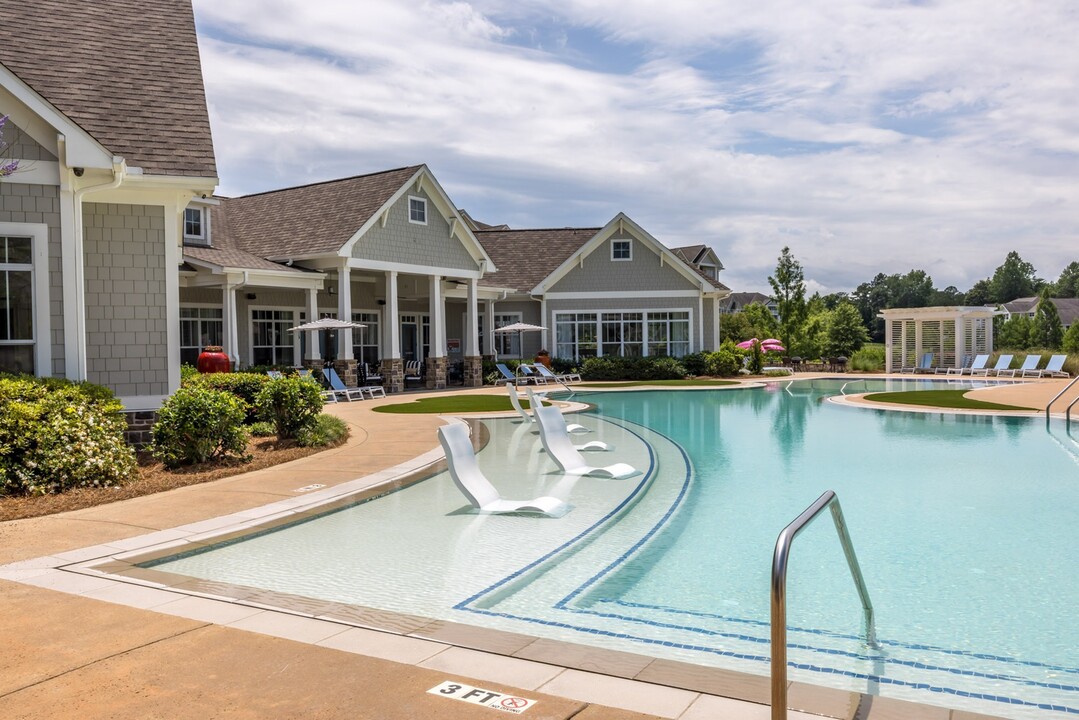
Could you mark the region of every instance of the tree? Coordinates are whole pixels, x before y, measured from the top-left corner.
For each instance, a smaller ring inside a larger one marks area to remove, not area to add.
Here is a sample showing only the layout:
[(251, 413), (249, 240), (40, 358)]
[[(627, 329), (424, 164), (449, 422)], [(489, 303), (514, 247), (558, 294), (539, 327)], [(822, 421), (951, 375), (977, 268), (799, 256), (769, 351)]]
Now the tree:
[(1079, 353), (1079, 319), (1072, 324), (1064, 335), (1063, 340), (1061, 345), (1061, 349), (1068, 353)]
[(965, 295), (964, 301), (966, 305), (973, 306), (987, 305), (993, 302), (992, 296), (992, 292), (989, 279), (983, 279), (976, 282)]
[(9, 147), (9, 143), (5, 142), (3, 138), (4, 133), (3, 131), (9, 117), (5, 115), (0, 117), (0, 177), (5, 177), (14, 173), (18, 167), (18, 160), (10, 159), (5, 162), (4, 157), (4, 152)]
[(1054, 283), (1053, 292), (1054, 297), (1063, 298), (1079, 298), (1079, 261), (1074, 261), (1065, 267), (1056, 283)]
[(1027, 315), (1015, 315), (1000, 325), (996, 332), (996, 340), (995, 345), (1000, 348), (1015, 350), (1023, 350), (1029, 347), (1031, 320)]
[(1064, 332), (1063, 326), (1057, 309), (1051, 298), (1050, 289), (1047, 285), (1042, 291), (1031, 326), (1029, 339), (1030, 347), (1052, 349), (1058, 349), (1062, 344)]
[(780, 334), (789, 352), (796, 343), (806, 317), (806, 291), (803, 268), (791, 253), (789, 247), (784, 246), (778, 260), (774, 276), (768, 276), (778, 308), (779, 316)]
[(861, 321), (861, 316), (856, 308), (850, 303), (841, 303), (833, 310), (827, 333), (826, 352), (832, 356), (849, 356), (862, 347), (869, 339), (868, 333)]
[(1023, 260), (1015, 250), (1007, 254), (1003, 264), (997, 268), (989, 282), (990, 288), (991, 301), (999, 303), (1006, 303), (1019, 298), (1034, 296), (1041, 281), (1035, 277), (1035, 269), (1032, 264)]
[(925, 271), (912, 269), (905, 275), (898, 275), (892, 276), (892, 283), (891, 303), (886, 307), (905, 308), (928, 307), (934, 290), (932, 279)]
[(749, 328), (752, 332), (746, 339), (756, 337), (761, 340), (772, 338), (779, 332), (779, 325), (771, 311), (762, 303), (752, 303), (743, 308), (743, 312), (748, 322)]
[(955, 306), (967, 304), (963, 293), (953, 286), (949, 286), (941, 290), (934, 290), (929, 301), (929, 306)]

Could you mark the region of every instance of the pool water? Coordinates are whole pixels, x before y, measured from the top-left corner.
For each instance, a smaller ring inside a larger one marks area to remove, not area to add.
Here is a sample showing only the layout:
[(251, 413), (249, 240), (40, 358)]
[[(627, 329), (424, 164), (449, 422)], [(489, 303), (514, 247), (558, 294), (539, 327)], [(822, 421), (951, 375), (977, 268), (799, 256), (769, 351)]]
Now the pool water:
[(940, 382), (814, 380), (747, 390), (575, 394), (596, 409), (575, 417), (616, 448), (603, 462), (628, 461), (643, 472), (627, 481), (570, 480), (554, 473), (528, 426), (504, 420), (486, 422), (492, 441), (479, 456), (485, 471), (508, 498), (561, 493), (574, 507), (563, 519), (476, 515), (462, 511), (462, 498), (444, 474), (374, 501), (248, 541), (167, 561), (159, 569), (240, 584), (483, 625), (760, 674), (768, 674), (769, 575), (776, 534), (827, 488), (838, 493), (875, 608), (880, 651), (867, 648), (861, 638), (862, 612), (831, 521), (824, 515), (797, 538), (787, 583), (791, 679), (1016, 718), (1072, 717), (1079, 714), (1079, 590), (1071, 532), (1079, 503), (1079, 445), (1059, 427), (1023, 418), (890, 412), (836, 405), (824, 399), (837, 393), (941, 387)]

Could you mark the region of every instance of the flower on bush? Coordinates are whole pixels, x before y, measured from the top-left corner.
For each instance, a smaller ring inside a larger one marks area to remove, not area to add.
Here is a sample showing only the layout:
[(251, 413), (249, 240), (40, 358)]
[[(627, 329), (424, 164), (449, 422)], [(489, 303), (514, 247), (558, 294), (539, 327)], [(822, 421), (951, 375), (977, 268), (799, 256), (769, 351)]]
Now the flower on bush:
[(243, 426), (245, 411), (243, 402), (231, 393), (194, 384), (182, 387), (164, 403), (158, 414), (158, 420), (152, 430), (152, 454), (169, 469), (216, 459), (249, 459), (246, 454), (247, 434)]
[(136, 468), (134, 452), (124, 439), (126, 425), (121, 405), (107, 388), (86, 383), (73, 383), (65, 380), (16, 377), (0, 379), (0, 494), (42, 494), (59, 492), (78, 487), (107, 487), (122, 484), (134, 476)]
[(300, 430), (313, 426), (322, 410), (323, 404), (320, 388), (316, 383), (304, 379), (283, 377), (269, 380), (260, 391), (256, 399), (256, 403), (260, 417), (273, 424), (280, 439), (295, 437)]

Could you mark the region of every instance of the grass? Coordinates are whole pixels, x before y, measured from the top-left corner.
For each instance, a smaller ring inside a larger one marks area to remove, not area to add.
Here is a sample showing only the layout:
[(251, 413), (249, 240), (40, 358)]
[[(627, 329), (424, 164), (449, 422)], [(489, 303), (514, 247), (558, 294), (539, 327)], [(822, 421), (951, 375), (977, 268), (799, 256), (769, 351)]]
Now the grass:
[[(403, 414), (448, 414), (482, 412), (509, 412), (514, 411), (509, 398), (505, 396), (481, 395), (458, 395), (447, 397), (434, 397), (421, 399), (410, 402), (379, 406), (372, 409), (376, 412)], [(528, 400), (520, 400), (522, 407), (528, 410), (529, 406)]]
[(575, 386), (586, 388), (623, 388), (653, 386), (688, 387), (709, 386), (720, 386), (739, 385), (737, 381), (720, 380), (677, 379), (667, 380), (637, 381), (621, 382), (585, 383)]
[(869, 394), (864, 397), (868, 400), (889, 403), (955, 409), (988, 410), (1013, 410), (1030, 411), (1030, 408), (981, 401), (965, 397), (966, 390), (956, 389), (947, 390), (931, 390), (879, 393)]

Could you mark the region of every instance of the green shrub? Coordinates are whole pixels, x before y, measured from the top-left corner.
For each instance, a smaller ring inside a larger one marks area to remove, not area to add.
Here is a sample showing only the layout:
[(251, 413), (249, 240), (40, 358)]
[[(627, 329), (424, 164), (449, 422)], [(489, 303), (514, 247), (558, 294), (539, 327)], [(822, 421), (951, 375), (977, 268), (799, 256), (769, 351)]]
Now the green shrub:
[(710, 353), (699, 352), (697, 353), (692, 353), (681, 358), (681, 362), (689, 375), (694, 376), (710, 375)]
[(126, 425), (121, 406), (109, 389), (87, 383), (74, 383), (60, 379), (39, 379), (22, 376), (0, 378), (0, 495), (53, 493), (79, 487), (104, 487), (118, 485), (133, 478), (136, 470), (134, 451), (123, 441)]
[(339, 418), (328, 414), (318, 414), (313, 424), (298, 431), (296, 438), (300, 445), (306, 447), (320, 447), (336, 445), (344, 441), (349, 436), (349, 429), (347, 424)]
[(883, 345), (877, 344), (866, 344), (851, 355), (849, 362), (850, 369), (855, 371), (878, 372), (883, 371), (885, 366), (885, 349)]
[(248, 430), (253, 437), (271, 437), (276, 435), (276, 430), (273, 424), (267, 421), (259, 421), (248, 426)]
[(1079, 320), (1076, 320), (1069, 328), (1063, 336), (1062, 345), (1062, 350), (1070, 354), (1079, 354)]
[(180, 371), (181, 385), (187, 384), (193, 381), (201, 375), (195, 366), (188, 364), (181, 364)]
[(629, 357), (609, 356), (588, 358), (581, 365), (582, 378), (588, 380), (646, 380), (681, 379), (687, 376), (686, 368), (675, 358), (663, 357)]
[(274, 425), (278, 438), (294, 438), (299, 430), (309, 427), (314, 424), (323, 407), (323, 401), (319, 388), (315, 383), (297, 378), (281, 378), (269, 380), (257, 395), (257, 406), (260, 417)]
[(242, 401), (245, 415), (244, 424), (251, 424), (258, 421), (259, 417), (258, 400), (259, 393), (271, 379), (263, 373), (238, 372), (236, 373), (217, 373), (201, 374), (190, 382), (196, 386), (230, 393)]
[(708, 354), (708, 375), (727, 377), (735, 377), (743, 366), (744, 353), (729, 341), (724, 341), (719, 350)]
[(551, 360), (551, 368), (554, 373), (559, 374), (564, 374), (578, 371), (578, 365), (575, 361), (571, 359), (552, 357)]
[(158, 420), (152, 431), (152, 455), (170, 468), (216, 460), (235, 459), (246, 460), (247, 434), (243, 427), (245, 409), (242, 400), (227, 391), (212, 389), (197, 383), (181, 388), (165, 402), (158, 414)]

